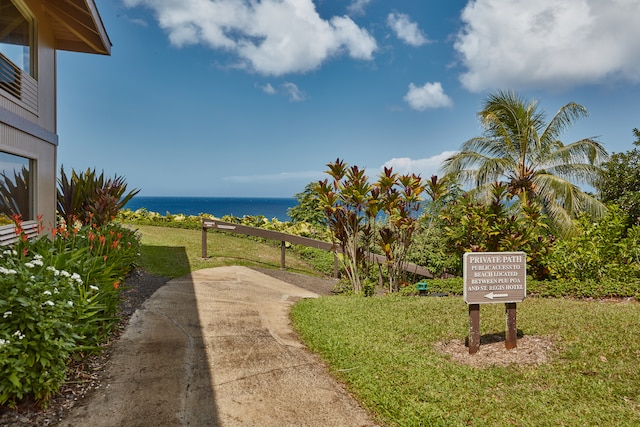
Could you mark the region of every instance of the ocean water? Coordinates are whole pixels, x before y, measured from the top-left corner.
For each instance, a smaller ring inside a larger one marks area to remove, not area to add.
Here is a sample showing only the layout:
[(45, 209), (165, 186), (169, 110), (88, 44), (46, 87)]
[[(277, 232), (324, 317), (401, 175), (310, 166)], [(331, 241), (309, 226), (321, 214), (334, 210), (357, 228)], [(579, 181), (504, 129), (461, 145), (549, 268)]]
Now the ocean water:
[(256, 197), (252, 198), (234, 197), (154, 197), (134, 196), (124, 208), (134, 210), (144, 208), (151, 212), (156, 212), (162, 215), (171, 214), (197, 215), (207, 213), (219, 217), (230, 215), (241, 217), (246, 215), (255, 216), (263, 216), (269, 219), (276, 218), (281, 221), (286, 221), (290, 220), (287, 214), (288, 209), (297, 205), (297, 200), (293, 198), (262, 198)]

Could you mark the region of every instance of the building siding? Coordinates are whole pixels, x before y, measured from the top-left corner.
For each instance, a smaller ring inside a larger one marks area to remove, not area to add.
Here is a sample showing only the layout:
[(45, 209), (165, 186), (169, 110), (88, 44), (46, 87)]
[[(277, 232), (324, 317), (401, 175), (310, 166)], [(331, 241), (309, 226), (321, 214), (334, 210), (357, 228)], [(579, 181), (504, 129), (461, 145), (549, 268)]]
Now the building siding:
[(44, 14), (41, 2), (32, 0), (22, 1), (35, 17), (37, 38), (36, 42), (37, 98), (37, 108), (31, 108), (0, 89), (0, 109), (5, 110), (0, 112), (0, 150), (34, 160), (35, 164), (33, 182), (35, 193), (34, 212), (42, 217), (45, 227), (50, 228), (55, 227), (56, 215), (56, 180), (57, 158), (56, 112), (56, 56), (53, 33)]

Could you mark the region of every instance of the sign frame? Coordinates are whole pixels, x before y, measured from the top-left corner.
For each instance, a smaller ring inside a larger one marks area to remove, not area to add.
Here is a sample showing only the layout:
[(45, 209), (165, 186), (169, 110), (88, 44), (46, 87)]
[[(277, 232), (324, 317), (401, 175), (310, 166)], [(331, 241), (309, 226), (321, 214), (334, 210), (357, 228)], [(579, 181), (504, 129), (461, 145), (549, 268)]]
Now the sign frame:
[(466, 252), (463, 257), (463, 299), (468, 304), (480, 304), (513, 303), (522, 302), (526, 297), (526, 253), (521, 251), (515, 252)]

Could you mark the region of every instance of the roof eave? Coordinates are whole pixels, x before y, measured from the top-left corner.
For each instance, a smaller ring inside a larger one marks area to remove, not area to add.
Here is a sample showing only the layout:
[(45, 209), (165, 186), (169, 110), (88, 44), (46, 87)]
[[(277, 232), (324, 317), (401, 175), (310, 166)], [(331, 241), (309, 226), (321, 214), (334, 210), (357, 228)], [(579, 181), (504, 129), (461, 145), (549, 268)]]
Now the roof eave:
[(47, 13), (52, 20), (56, 45), (56, 49), (69, 51), (107, 55), (111, 55), (111, 42), (107, 34), (94, 0), (51, 0), (44, 3)]

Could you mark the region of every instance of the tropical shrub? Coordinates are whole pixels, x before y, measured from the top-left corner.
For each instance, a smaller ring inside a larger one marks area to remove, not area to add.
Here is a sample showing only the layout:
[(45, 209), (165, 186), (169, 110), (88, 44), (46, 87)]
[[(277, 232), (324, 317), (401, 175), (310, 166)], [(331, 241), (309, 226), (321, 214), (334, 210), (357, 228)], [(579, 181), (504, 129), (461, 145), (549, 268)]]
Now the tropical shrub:
[[(316, 188), (334, 243), (338, 244), (342, 250), (343, 271), (351, 284), (354, 293), (371, 294), (372, 285), (379, 274), (386, 276), (386, 283), (390, 291), (397, 291), (404, 280), (404, 270), (417, 226), (418, 213), (420, 209), (421, 194), (426, 186), (418, 175), (398, 175), (390, 168), (385, 168), (375, 183), (370, 184), (364, 170), (354, 166), (348, 167), (346, 163), (338, 159), (327, 165), (329, 178), (319, 182)], [(385, 266), (377, 271), (369, 254), (378, 253), (385, 255), (386, 260)]]
[(0, 404), (13, 404), (31, 394), (38, 401), (46, 400), (57, 391), (65, 378), (66, 364), (80, 337), (72, 326), (75, 322), (74, 305), (79, 303), (79, 288), (85, 286), (78, 273), (70, 273), (45, 264), (41, 255), (37, 254), (19, 255), (14, 249), (6, 249), (2, 255), (0, 271), (0, 314), (2, 318), (0, 325)]
[(309, 263), (313, 269), (318, 271), (328, 276), (334, 275), (334, 253), (312, 247), (296, 246), (297, 251), (303, 259)]
[(14, 217), (18, 240), (14, 245), (5, 249), (0, 259), (0, 357), (0, 404), (13, 405), (28, 396), (43, 404), (57, 391), (64, 380), (67, 363), (76, 352), (97, 351), (111, 333), (117, 321), (119, 285), (135, 263), (140, 245), (135, 233), (121, 226), (109, 224), (102, 227), (77, 223), (68, 226), (64, 224), (52, 230), (50, 236), (44, 233), (30, 241), (21, 227), (21, 218)]
[(606, 216), (595, 222), (588, 217), (583, 215), (575, 221), (576, 235), (556, 242), (545, 257), (544, 261), (547, 266), (552, 277), (560, 279), (581, 281), (590, 280), (600, 281), (604, 280), (624, 282), (633, 279), (640, 278), (640, 226), (634, 226), (627, 230), (627, 216), (617, 206), (611, 206)]
[(459, 253), (448, 249), (444, 228), (439, 221), (432, 222), (428, 216), (424, 216), (420, 218), (421, 226), (413, 237), (413, 243), (407, 258), (409, 262), (425, 267), (428, 270), (436, 277), (442, 277), (448, 275), (462, 276), (462, 259)]
[(416, 215), (420, 210), (422, 200), (421, 195), (424, 190), (425, 186), (420, 177), (414, 174), (410, 175), (400, 175), (393, 173), (392, 169), (385, 167), (374, 186), (372, 194), (372, 203), (376, 203), (384, 218), (377, 231), (377, 238), (378, 246), (386, 258), (387, 279), (389, 291), (399, 291), (401, 282), (406, 282), (407, 277), (405, 271), (405, 267), (414, 242), (413, 238), (419, 228), (419, 222)]
[(84, 224), (92, 223), (98, 225), (105, 225), (114, 219), (118, 213), (140, 190), (135, 189), (126, 193), (127, 186), (126, 181), (123, 177), (106, 178), (103, 171), (99, 176), (94, 170), (88, 169), (84, 172), (78, 173), (72, 169), (71, 178), (67, 176), (62, 166), (58, 181), (57, 204), (58, 213), (68, 225), (78, 220)]
[(300, 193), (296, 193), (295, 197), (298, 203), (296, 206), (292, 207), (287, 210), (287, 215), (291, 218), (291, 222), (296, 223), (306, 223), (315, 225), (326, 226), (326, 220), (318, 195), (315, 190), (316, 184), (314, 181), (305, 186), (304, 191)]
[(448, 178), (440, 178), (434, 175), (426, 182), (425, 192), (429, 198), (424, 204), (425, 205), (418, 220), (419, 226), (413, 236), (411, 248), (407, 256), (408, 261), (426, 268), (437, 277), (444, 277), (448, 275), (462, 275), (462, 265), (461, 258), (457, 252), (449, 250), (446, 245), (445, 223), (440, 215), (447, 207), (463, 196), (464, 194), (457, 183)]
[(544, 278), (548, 273), (543, 262), (543, 258), (554, 238), (549, 232), (549, 227), (546, 219), (537, 204), (533, 203), (521, 206), (519, 210), (511, 211), (507, 205), (508, 199), (505, 184), (495, 183), (492, 187), (492, 198), (489, 204), (480, 203), (468, 193), (460, 199), (452, 203), (442, 211), (440, 217), (444, 224), (446, 247), (454, 252), (461, 263), (463, 253), (470, 251), (479, 252), (514, 251), (524, 251), (527, 255), (527, 272), (537, 278)]
[(602, 172), (596, 185), (599, 192), (600, 198), (603, 202), (618, 205), (627, 215), (627, 226), (629, 227), (635, 224), (640, 225), (640, 130), (634, 128), (633, 133), (636, 139), (633, 143), (635, 148), (626, 152), (612, 154), (607, 162), (602, 165)]

